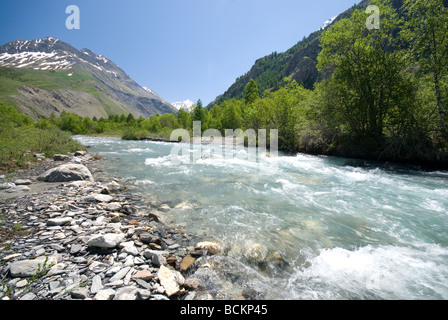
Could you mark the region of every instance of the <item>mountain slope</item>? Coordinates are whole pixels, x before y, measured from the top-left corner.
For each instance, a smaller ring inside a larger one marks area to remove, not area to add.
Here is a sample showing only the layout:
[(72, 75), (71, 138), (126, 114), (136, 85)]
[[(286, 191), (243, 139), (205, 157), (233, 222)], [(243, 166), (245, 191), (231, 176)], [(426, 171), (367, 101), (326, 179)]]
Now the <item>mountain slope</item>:
[(135, 116), (142, 116), (147, 117), (157, 114), (177, 112), (175, 108), (150, 89), (141, 87), (113, 62), (102, 55), (97, 54), (87, 49), (78, 50), (66, 43), (55, 38), (49, 37), (30, 41), (20, 40), (11, 42), (0, 47), (0, 101), (14, 105), (21, 111), (36, 119), (49, 116), (52, 112), (57, 115), (64, 111), (73, 112), (83, 116), (89, 116), (106, 117), (111, 114), (131, 113)]
[[(318, 30), (305, 37), (294, 46), (282, 54), (275, 52), (262, 58), (258, 59), (249, 71), (237, 79), (228, 89), (225, 93), (217, 97), (208, 107), (210, 107), (214, 104), (218, 104), (225, 100), (234, 98), (239, 99), (243, 97), (245, 85), (252, 79), (256, 80), (260, 94), (267, 90), (274, 91), (280, 88), (285, 77), (290, 77), (308, 89), (312, 89), (314, 85), (320, 78), (317, 68), (317, 57), (321, 50), (319, 39), (324, 29), (342, 19), (350, 17), (355, 9), (365, 9), (369, 4), (371, 0), (362, 0), (360, 3), (345, 11), (337, 16), (326, 21), (322, 27)], [(400, 8), (404, 0), (391, 0), (392, 5), (396, 8)]]

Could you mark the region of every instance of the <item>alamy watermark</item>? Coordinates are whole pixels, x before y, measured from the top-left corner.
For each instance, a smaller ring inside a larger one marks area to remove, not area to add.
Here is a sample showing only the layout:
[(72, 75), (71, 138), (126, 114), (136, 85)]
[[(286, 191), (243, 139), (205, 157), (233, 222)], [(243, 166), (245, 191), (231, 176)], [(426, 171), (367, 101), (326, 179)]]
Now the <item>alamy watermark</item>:
[[(210, 158), (219, 159), (237, 159), (244, 160), (259, 164), (259, 170), (266, 169), (266, 163), (260, 163), (261, 159), (269, 158), (269, 171), (275, 171), (278, 167), (278, 129), (273, 129), (269, 130), (269, 151), (268, 153), (267, 129), (261, 129), (257, 132), (253, 129), (248, 129), (244, 131), (241, 129), (226, 129), (224, 137), (218, 129), (208, 129), (202, 135), (202, 125), (200, 121), (195, 121), (193, 124), (193, 137), (191, 137), (189, 131), (182, 129), (176, 129), (171, 134), (170, 141), (181, 142), (173, 146), (170, 154), (171, 160), (175, 164), (179, 164), (186, 160), (191, 163), (196, 163), (201, 160)], [(202, 150), (204, 145), (207, 145), (206, 150)]]
[(375, 5), (369, 5), (366, 9), (366, 13), (368, 14), (372, 14), (367, 18), (366, 23), (367, 30), (368, 29), (370, 30), (375, 29), (380, 29), (380, 9)]
[(80, 28), (80, 10), (78, 6), (74, 5), (68, 5), (66, 9), (66, 14), (70, 14), (66, 19), (66, 28), (70, 30), (75, 29), (79, 30)]

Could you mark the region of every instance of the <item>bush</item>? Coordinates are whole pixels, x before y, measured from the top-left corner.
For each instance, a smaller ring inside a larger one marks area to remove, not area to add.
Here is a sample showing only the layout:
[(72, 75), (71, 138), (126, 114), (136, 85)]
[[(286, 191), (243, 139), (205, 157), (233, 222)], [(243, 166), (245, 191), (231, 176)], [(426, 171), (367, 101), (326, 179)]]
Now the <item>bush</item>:
[(12, 107), (6, 107), (0, 103), (0, 116), (2, 123), (0, 130), (0, 169), (9, 170), (20, 167), (26, 167), (30, 161), (34, 160), (33, 153), (45, 153), (48, 158), (57, 153), (64, 153), (73, 152), (84, 147), (76, 141), (72, 139), (70, 133), (64, 132), (44, 121), (38, 121), (34, 127), (32, 118), (22, 114)]

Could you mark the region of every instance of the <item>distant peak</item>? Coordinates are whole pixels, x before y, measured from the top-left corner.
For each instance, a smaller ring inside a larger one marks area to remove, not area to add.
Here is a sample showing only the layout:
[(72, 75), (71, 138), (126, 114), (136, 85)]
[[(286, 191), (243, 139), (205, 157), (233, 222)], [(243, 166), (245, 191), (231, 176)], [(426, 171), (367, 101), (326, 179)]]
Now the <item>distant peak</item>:
[(188, 99), (185, 100), (181, 102), (176, 102), (171, 104), (178, 110), (182, 109), (182, 108), (186, 110), (191, 110), (192, 108), (195, 104), (194, 102)]

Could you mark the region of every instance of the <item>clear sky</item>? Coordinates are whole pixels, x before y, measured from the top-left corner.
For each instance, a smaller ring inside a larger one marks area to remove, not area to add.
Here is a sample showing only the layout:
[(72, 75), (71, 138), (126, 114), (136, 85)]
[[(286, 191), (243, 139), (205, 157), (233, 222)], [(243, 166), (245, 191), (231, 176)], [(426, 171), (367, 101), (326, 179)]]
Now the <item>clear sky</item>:
[[(255, 60), (276, 51), (284, 52), (310, 33), (317, 30), (326, 20), (348, 9), (360, 0), (152, 0), (38, 0), (0, 0), (0, 45), (15, 40), (30, 40), (52, 36), (68, 43), (78, 49), (87, 48), (112, 60), (140, 85), (149, 87), (169, 102), (201, 99), (205, 105), (214, 100), (217, 95), (224, 93), (236, 78), (249, 71)], [(80, 8), (80, 30), (68, 30), (64, 24), (69, 15), (65, 13), (66, 7), (73, 4)]]

